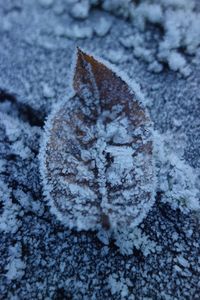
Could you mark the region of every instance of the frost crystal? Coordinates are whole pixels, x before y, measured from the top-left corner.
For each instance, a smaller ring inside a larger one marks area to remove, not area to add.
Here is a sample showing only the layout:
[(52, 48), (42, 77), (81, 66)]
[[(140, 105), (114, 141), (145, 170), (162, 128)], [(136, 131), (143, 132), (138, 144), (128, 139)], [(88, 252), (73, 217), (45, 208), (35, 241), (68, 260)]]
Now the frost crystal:
[[(154, 201), (154, 192), (155, 186), (153, 156), (153, 147), (151, 129), (151, 122), (138, 97), (125, 80), (120, 77), (111, 67), (78, 50), (73, 83), (75, 94), (65, 101), (60, 103), (50, 116), (47, 122), (44, 139), (40, 155), (42, 164), (41, 171), (44, 183), (44, 190), (51, 205), (52, 211), (59, 219), (69, 227), (80, 230), (97, 229), (116, 229), (120, 227), (134, 228), (148, 212)], [(107, 234), (99, 234), (106, 244)]]

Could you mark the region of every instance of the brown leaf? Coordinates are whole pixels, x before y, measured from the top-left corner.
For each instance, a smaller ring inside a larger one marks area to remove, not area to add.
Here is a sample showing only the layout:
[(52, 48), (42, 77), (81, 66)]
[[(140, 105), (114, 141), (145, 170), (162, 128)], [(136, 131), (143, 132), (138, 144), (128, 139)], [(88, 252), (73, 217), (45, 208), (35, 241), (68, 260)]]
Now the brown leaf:
[(73, 98), (61, 103), (58, 109), (53, 112), (46, 126), (46, 142), (44, 146), (43, 165), (43, 174), (46, 190), (51, 204), (52, 210), (68, 227), (80, 229), (97, 229), (101, 227), (116, 229), (120, 227), (134, 227), (142, 220), (154, 202), (154, 187), (153, 146), (151, 134), (151, 123), (142, 104), (138, 100), (136, 94), (122, 77), (110, 68), (90, 55), (78, 49), (73, 84), (76, 94)]

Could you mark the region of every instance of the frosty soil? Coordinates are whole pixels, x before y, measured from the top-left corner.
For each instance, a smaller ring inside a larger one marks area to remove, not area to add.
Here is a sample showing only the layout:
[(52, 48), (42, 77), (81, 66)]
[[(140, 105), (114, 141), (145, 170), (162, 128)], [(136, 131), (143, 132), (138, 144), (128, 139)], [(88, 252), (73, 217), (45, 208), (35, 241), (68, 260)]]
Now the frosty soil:
[[(199, 176), (200, 163), (199, 112), (200, 61), (199, 50), (199, 1), (170, 0), (137, 2), (133, 7), (139, 18), (130, 17), (130, 1), (89, 1), (81, 1), (75, 16), (72, 10), (76, 3), (68, 0), (8, 1), (0, 3), (0, 31), (1, 35), (0, 56), (0, 91), (0, 109), (2, 113), (0, 119), (0, 182), (1, 190), (0, 213), (1, 218), (0, 261), (0, 298), (5, 299), (150, 299), (199, 299), (200, 286), (199, 233), (198, 193), (199, 189), (191, 179), (196, 172)], [(127, 236), (127, 231), (105, 245), (109, 238), (102, 232), (82, 231), (69, 230), (51, 213), (42, 194), (42, 183), (39, 174), (39, 163), (38, 158), (39, 142), (45, 117), (52, 109), (52, 104), (68, 98), (71, 58), (77, 45), (115, 64), (135, 81), (139, 82), (152, 120), (156, 129), (155, 136), (155, 146), (158, 141), (159, 155), (155, 153), (158, 176), (158, 192), (153, 206), (141, 223)], [(145, 24), (145, 30), (142, 29), (141, 24)]]

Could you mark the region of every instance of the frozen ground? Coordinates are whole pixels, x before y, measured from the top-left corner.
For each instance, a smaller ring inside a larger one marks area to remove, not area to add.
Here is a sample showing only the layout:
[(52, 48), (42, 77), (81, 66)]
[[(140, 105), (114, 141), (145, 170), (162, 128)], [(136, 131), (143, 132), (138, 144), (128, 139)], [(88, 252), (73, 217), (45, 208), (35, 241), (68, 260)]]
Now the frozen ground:
[[(117, 245), (114, 241), (107, 245), (101, 243), (95, 232), (77, 232), (66, 228), (51, 214), (42, 194), (42, 187), (39, 171), (38, 150), (45, 118), (51, 110), (53, 104), (65, 98), (70, 84), (71, 63), (77, 45), (111, 62), (140, 84), (155, 128), (167, 138), (169, 148), (185, 160), (199, 175), (200, 163), (200, 98), (199, 94), (200, 78), (200, 61), (199, 2), (179, 0), (145, 1), (135, 1), (135, 6), (129, 1), (82, 1), (81, 5), (69, 0), (61, 1), (46, 0), (28, 1), (7, 0), (0, 3), (0, 194), (0, 299), (199, 299), (200, 287), (199, 212), (174, 204), (172, 199), (166, 200), (169, 193), (158, 192), (155, 204), (147, 216), (132, 234), (132, 254), (122, 255), (122, 244), (128, 245), (127, 240)], [(161, 163), (166, 168), (165, 156)], [(178, 185), (180, 179), (178, 175), (176, 179)]]

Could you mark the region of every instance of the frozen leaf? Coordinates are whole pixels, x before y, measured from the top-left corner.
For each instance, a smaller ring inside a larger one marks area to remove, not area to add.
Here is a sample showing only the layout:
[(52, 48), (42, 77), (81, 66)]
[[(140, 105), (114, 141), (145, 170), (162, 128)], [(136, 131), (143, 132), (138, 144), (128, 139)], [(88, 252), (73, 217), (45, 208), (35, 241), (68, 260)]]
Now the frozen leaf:
[(73, 84), (75, 94), (65, 101), (61, 102), (53, 112), (47, 121), (43, 145), (41, 151), (41, 171), (44, 182), (44, 188), (53, 211), (61, 221), (71, 228), (82, 229), (115, 229), (123, 226), (130, 228), (135, 227), (147, 213), (154, 201), (154, 183), (153, 148), (151, 129), (151, 122), (143, 106), (135, 92), (122, 76), (117, 74), (110, 65), (101, 62), (78, 49)]

